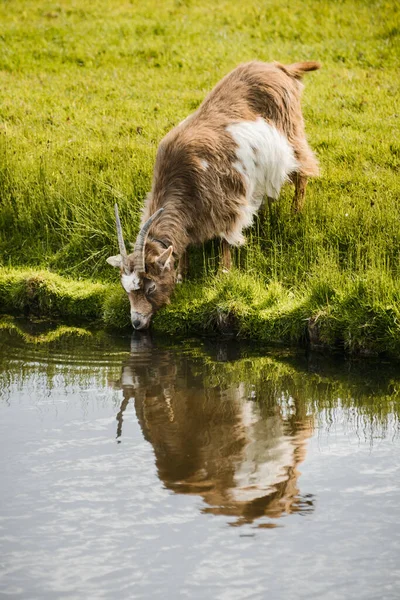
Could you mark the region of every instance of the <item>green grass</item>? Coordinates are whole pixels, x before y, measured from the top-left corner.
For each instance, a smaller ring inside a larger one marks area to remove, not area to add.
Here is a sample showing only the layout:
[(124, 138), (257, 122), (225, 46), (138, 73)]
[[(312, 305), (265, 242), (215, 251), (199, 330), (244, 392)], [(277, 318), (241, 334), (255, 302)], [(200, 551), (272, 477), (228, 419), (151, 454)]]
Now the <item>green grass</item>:
[[(144, 197), (149, 189), (156, 148), (164, 133), (195, 109), (214, 84), (238, 63), (252, 59), (291, 61), (316, 58), (323, 63), (322, 71), (306, 76), (303, 106), (309, 140), (320, 160), (322, 176), (309, 184), (306, 205), (300, 216), (290, 214), (290, 187), (247, 234), (249, 244), (236, 253), (237, 269), (227, 278), (214, 278), (217, 244), (192, 252), (192, 282), (179, 289), (172, 304), (156, 318), (156, 326), (167, 331), (208, 331), (231, 325), (244, 336), (297, 342), (305, 337), (307, 318), (316, 319), (323, 342), (354, 350), (399, 352), (400, 218), (399, 65), (400, 5), (395, 2), (345, 0), (336, 2), (314, 0), (226, 2), (184, 0), (113, 2), (94, 0), (46, 2), (14, 0), (0, 3), (0, 262), (5, 267), (45, 268), (61, 275), (115, 283), (117, 273), (105, 264), (105, 258), (117, 250), (112, 204), (118, 201), (127, 239), (134, 240)], [(93, 312), (121, 325), (126, 323), (126, 304), (118, 291), (108, 294), (105, 306), (100, 302)], [(60, 305), (58, 312), (70, 313)]]
[(95, 320), (101, 317), (103, 304), (110, 287), (103, 284), (84, 281), (75, 281), (44, 270), (20, 269), (14, 269), (2, 268), (0, 272), (0, 302), (1, 312), (12, 314), (30, 314), (55, 318), (66, 318), (78, 320)]
[[(380, 272), (371, 270), (363, 275), (349, 277), (342, 275), (339, 280), (334, 273), (327, 277), (328, 271), (310, 276), (299, 290), (289, 290), (276, 281), (271, 281), (267, 287), (245, 273), (233, 272), (223, 278), (214, 278), (202, 286), (202, 293), (198, 295), (199, 285), (195, 284), (183, 286), (175, 296), (174, 301), (163, 312), (156, 316), (155, 323), (157, 329), (166, 333), (185, 335), (189, 333), (229, 333), (233, 331), (240, 337), (276, 344), (305, 345), (310, 341), (313, 348), (327, 349), (336, 348), (351, 354), (371, 355), (384, 354), (400, 358), (400, 282), (394, 283), (392, 279)], [(310, 340), (310, 329), (314, 330), (314, 337)]]

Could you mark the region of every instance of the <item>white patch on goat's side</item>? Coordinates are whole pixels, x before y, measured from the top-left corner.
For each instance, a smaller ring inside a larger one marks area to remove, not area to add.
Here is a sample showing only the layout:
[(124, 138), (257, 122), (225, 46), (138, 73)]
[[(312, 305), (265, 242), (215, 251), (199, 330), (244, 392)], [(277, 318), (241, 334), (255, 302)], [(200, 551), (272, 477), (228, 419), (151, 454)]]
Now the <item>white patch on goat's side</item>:
[(201, 159), (200, 162), (202, 166), (205, 171), (208, 169), (209, 165), (209, 164), (205, 159)]
[(251, 225), (255, 213), (260, 207), (265, 196), (276, 199), (279, 195), (282, 186), (290, 174), (298, 170), (298, 164), (295, 158), (293, 149), (284, 135), (273, 126), (267, 123), (263, 118), (259, 117), (256, 121), (241, 121), (227, 126), (227, 130), (233, 138), (237, 145), (236, 155), (237, 159), (233, 166), (241, 175), (245, 183), (247, 204), (243, 205), (241, 217), (236, 221), (234, 230), (222, 236), (231, 244), (242, 244), (244, 240), (241, 231)]
[(127, 293), (140, 289), (140, 280), (138, 276), (135, 272), (134, 272), (129, 275), (123, 274), (121, 276), (121, 282), (123, 287)]
[(265, 195), (275, 199), (279, 196), (281, 187), (291, 173), (298, 169), (298, 164), (295, 158), (293, 149), (284, 135), (273, 126), (267, 123), (263, 118), (259, 117), (256, 121), (243, 121), (229, 125), (227, 129), (234, 139), (238, 146), (236, 153), (237, 161), (234, 166), (237, 170), (244, 177), (247, 190), (247, 199), (258, 207), (261, 203)]

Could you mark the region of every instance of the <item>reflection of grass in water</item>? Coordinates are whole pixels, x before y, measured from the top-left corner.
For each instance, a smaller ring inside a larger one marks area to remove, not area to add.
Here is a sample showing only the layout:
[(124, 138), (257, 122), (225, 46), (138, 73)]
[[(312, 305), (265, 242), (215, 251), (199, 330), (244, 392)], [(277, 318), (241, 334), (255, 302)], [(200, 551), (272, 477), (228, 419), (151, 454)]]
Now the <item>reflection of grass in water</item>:
[(337, 366), (329, 373), (324, 373), (324, 362), (320, 361), (321, 372), (311, 372), (297, 365), (294, 361), (269, 357), (252, 357), (229, 363), (207, 364), (206, 386), (219, 385), (237, 385), (241, 382), (246, 382), (248, 397), (255, 400), (264, 414), (273, 414), (278, 404), (289, 421), (295, 422), (308, 416), (319, 418), (322, 414), (325, 421), (336, 421), (341, 408), (347, 422), (358, 422), (357, 429), (378, 424), (384, 431), (389, 415), (393, 414), (398, 424), (400, 419), (400, 379), (398, 374), (390, 369), (386, 374), (380, 365), (368, 365), (372, 372), (358, 366), (349, 373), (345, 365)]
[[(305, 210), (297, 217), (290, 212), (291, 190), (285, 190), (278, 202), (270, 206), (248, 234), (248, 245), (236, 252), (236, 264), (250, 275), (251, 285), (238, 270), (225, 281), (207, 278), (215, 265), (216, 245), (204, 254), (201, 249), (192, 252), (197, 283), (178, 290), (173, 304), (157, 318), (157, 327), (165, 331), (213, 331), (233, 324), (244, 337), (298, 343), (305, 336), (307, 318), (317, 319), (321, 342), (367, 353), (387, 351), (400, 357), (399, 304), (399, 120), (396, 113), (398, 68), (399, 11), (396, 3), (312, 0), (293, 0), (289, 6), (277, 0), (267, 2), (221, 0), (112, 3), (101, 0), (81, 0), (78, 7), (62, 0), (49, 9), (37, 0), (0, 3), (0, 88), (2, 93), (0, 135), (0, 252), (2, 264), (50, 267), (59, 273), (116, 281), (117, 275), (104, 261), (117, 248), (112, 204), (118, 200), (127, 241), (137, 234), (140, 208), (149, 189), (157, 144), (168, 130), (197, 108), (207, 91), (236, 64), (251, 59), (291, 61), (316, 58), (324, 64), (320, 72), (307, 75), (303, 106), (309, 139), (320, 159), (323, 177), (310, 183)], [(94, 296), (74, 303), (69, 293), (47, 302), (43, 288), (37, 308), (44, 313), (102, 318), (103, 308), (97, 291), (83, 283)], [(104, 309), (105, 322), (124, 326), (127, 322), (127, 306), (119, 290)], [(14, 309), (26, 310), (30, 305), (17, 292)]]
[(50, 329), (44, 333), (37, 335), (31, 334), (21, 328), (11, 319), (4, 318), (0, 320), (0, 330), (12, 331), (18, 334), (19, 337), (27, 344), (48, 344), (69, 336), (69, 337), (78, 338), (86, 336), (92, 336), (91, 332), (83, 328), (61, 325), (58, 326), (54, 329)]
[[(396, 366), (369, 361), (354, 362), (332, 361), (320, 356), (304, 357), (286, 350), (279, 350), (260, 357), (260, 347), (234, 342), (230, 344), (193, 340), (172, 344), (169, 339), (157, 338), (156, 349), (151, 355), (152, 377), (157, 379), (160, 374), (172, 373), (172, 386), (179, 386), (179, 376), (190, 377), (206, 389), (218, 387), (222, 390), (243, 384), (249, 400), (256, 403), (265, 417), (275, 414), (278, 407), (288, 423), (295, 427), (297, 421), (305, 420), (310, 417), (335, 422), (343, 413), (348, 424), (354, 423), (359, 431), (373, 427), (384, 432), (389, 416), (393, 415), (398, 424), (400, 417), (400, 378)], [(87, 381), (93, 375), (100, 376), (100, 381), (107, 381), (99, 372), (104, 361), (111, 361), (114, 381), (118, 380), (129, 353), (129, 341), (125, 338), (115, 338), (103, 331), (90, 331), (79, 328), (62, 326), (35, 333), (33, 328), (20, 321), (7, 318), (0, 320), (0, 329), (6, 337), (6, 348), (11, 347), (15, 342), (15, 337), (27, 347), (40, 345), (42, 357), (51, 359), (55, 353), (60, 357), (59, 369), (67, 383), (70, 375), (78, 385), (81, 376)], [(84, 367), (84, 373), (76, 373), (71, 365), (62, 363), (63, 353)], [(54, 363), (44, 367), (50, 381), (54, 378), (58, 368)], [(149, 340), (144, 350), (151, 352), (152, 344)], [(159, 369), (158, 373), (158, 356), (162, 356)], [(13, 369), (13, 365), (7, 363), (7, 370)], [(144, 387), (150, 383), (146, 378), (143, 382)]]
[(60, 381), (64, 382), (61, 387), (75, 387), (84, 389), (98, 385), (100, 388), (108, 385), (108, 380), (118, 378), (122, 357), (126, 357), (129, 349), (123, 338), (114, 338), (100, 330), (53, 324), (43, 321), (30, 321), (8, 317), (0, 317), (0, 394), (6, 398), (11, 384), (25, 382), (32, 376), (33, 390), (38, 383), (33, 374), (38, 373), (44, 376), (47, 388), (51, 390), (55, 385), (60, 386)]
[[(277, 404), (290, 421), (295, 422), (308, 416), (323, 417), (326, 422), (337, 420), (337, 415), (342, 409), (348, 423), (362, 419), (356, 427), (360, 430), (367, 425), (379, 424), (383, 432), (389, 416), (393, 414), (398, 427), (400, 424), (400, 377), (397, 365), (369, 359), (356, 362), (344, 361), (338, 358), (334, 359), (316, 354), (307, 356), (284, 349), (274, 351), (266, 350), (267, 355), (260, 356), (260, 346), (235, 343), (230, 344), (205, 342), (201, 346), (195, 341), (174, 347), (178, 357), (186, 355), (191, 363), (191, 370), (203, 379), (205, 387), (230, 387), (245, 383), (248, 398), (257, 403), (265, 415), (274, 414)], [(227, 348), (231, 348), (231, 354), (241, 354), (238, 358), (230, 360)], [(223, 357), (222, 361), (214, 358), (220, 352)]]

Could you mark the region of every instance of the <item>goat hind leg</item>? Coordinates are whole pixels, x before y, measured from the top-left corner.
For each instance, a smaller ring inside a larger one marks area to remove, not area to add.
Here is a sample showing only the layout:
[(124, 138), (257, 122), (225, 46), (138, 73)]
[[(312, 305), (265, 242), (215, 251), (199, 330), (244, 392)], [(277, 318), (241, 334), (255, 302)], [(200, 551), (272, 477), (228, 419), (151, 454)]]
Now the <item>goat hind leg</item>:
[(295, 173), (294, 177), (295, 191), (292, 207), (295, 212), (300, 212), (304, 206), (306, 189), (308, 178), (307, 176), (300, 173)]
[(231, 255), (231, 251), (229, 243), (224, 239), (222, 239), (221, 242), (222, 255), (221, 262), (219, 270), (223, 272), (228, 272), (231, 268), (232, 260)]

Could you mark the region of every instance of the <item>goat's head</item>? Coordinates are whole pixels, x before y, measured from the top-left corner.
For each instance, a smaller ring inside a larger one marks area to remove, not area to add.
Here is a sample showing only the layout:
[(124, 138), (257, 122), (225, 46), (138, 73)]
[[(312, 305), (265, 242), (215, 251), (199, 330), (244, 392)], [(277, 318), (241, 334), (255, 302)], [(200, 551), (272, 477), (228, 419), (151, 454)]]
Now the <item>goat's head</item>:
[(129, 297), (131, 309), (131, 321), (134, 329), (141, 330), (148, 328), (153, 314), (164, 305), (168, 303), (175, 284), (175, 272), (172, 246), (160, 249), (160, 242), (147, 240), (150, 226), (157, 217), (163, 210), (162, 208), (155, 212), (142, 227), (137, 237), (133, 252), (128, 255), (126, 251), (117, 205), (115, 205), (115, 213), (118, 239), (120, 254), (106, 259), (109, 264), (120, 269), (121, 275), (121, 283)]

